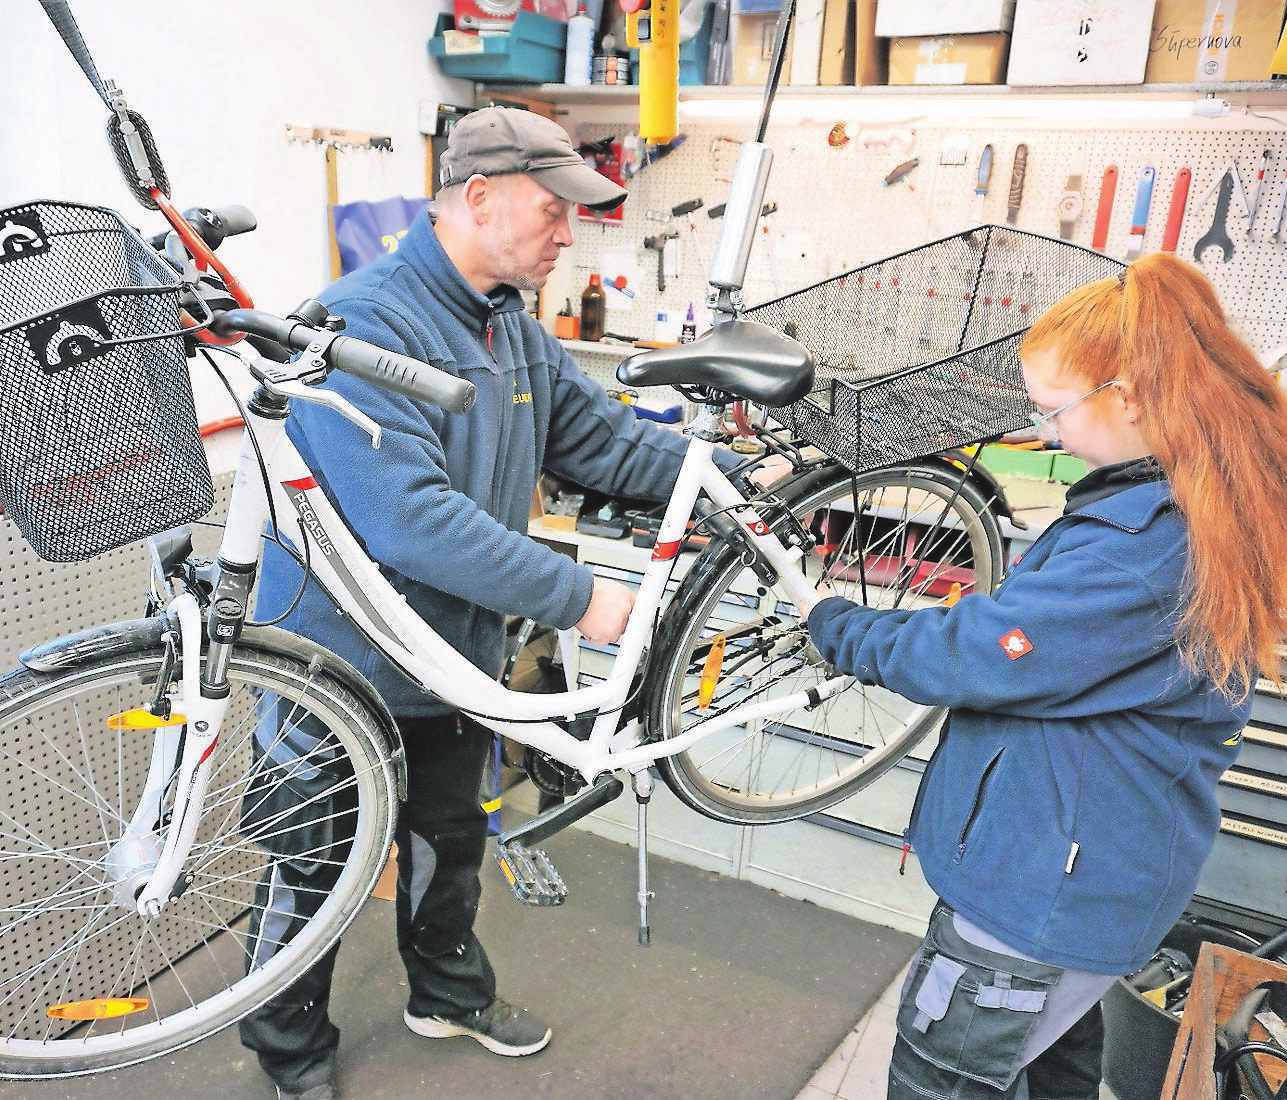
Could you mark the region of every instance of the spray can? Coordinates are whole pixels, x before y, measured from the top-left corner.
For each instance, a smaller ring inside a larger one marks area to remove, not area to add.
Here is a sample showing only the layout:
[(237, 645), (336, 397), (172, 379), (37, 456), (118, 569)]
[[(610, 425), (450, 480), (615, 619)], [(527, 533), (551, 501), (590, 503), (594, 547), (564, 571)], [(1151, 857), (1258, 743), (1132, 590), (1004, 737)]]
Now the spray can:
[(575, 15), (568, 19), (567, 28), (564, 83), (569, 85), (586, 86), (591, 85), (595, 22), (587, 13), (585, 6), (580, 4)]

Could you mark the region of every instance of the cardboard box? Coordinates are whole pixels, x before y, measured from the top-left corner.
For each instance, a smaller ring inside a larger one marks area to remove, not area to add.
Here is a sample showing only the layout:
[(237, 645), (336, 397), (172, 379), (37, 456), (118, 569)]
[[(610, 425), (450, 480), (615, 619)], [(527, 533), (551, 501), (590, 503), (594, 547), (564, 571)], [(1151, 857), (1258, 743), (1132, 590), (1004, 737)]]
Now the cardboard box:
[(875, 17), (878, 0), (798, 0), (796, 22), (793, 29), (792, 85), (867, 86), (886, 84), (888, 69), (888, 41), (875, 35)]
[(1153, 20), (1145, 78), (1147, 83), (1184, 83), (1262, 81), (1270, 79), (1272, 59), (1281, 34), (1287, 4), (1282, 0), (1198, 0), (1158, 0)]
[(1153, 18), (1153, 0), (1017, 0), (1007, 82), (1012, 85), (1122, 85), (1143, 82)]
[[(776, 42), (779, 13), (775, 10), (770, 12), (734, 12), (731, 18), (732, 56), (731, 83), (735, 85), (764, 86), (767, 81)], [(792, 43), (790, 34), (784, 48), (784, 61), (780, 83), (789, 84)]]
[(822, 35), (820, 50), (818, 85), (823, 86), (849, 86), (854, 84), (853, 28), (855, 20), (856, 0), (824, 0)]
[(1010, 36), (1002, 31), (992, 33), (930, 38), (895, 38), (890, 40), (889, 55), (889, 85), (938, 85), (997, 84), (1003, 81)]
[(853, 84), (860, 86), (886, 85), (888, 78), (889, 39), (877, 36), (875, 27), (877, 0), (856, 0), (854, 11), (853, 42), (854, 65)]
[(814, 86), (818, 85), (820, 55), (823, 25), (824, 0), (797, 0), (795, 18), (792, 31), (791, 84), (801, 86)]
[(949, 35), (1012, 30), (1016, 0), (951, 0), (950, 4), (939, 0), (879, 0), (875, 20), (875, 34), (884, 37), (938, 37)]

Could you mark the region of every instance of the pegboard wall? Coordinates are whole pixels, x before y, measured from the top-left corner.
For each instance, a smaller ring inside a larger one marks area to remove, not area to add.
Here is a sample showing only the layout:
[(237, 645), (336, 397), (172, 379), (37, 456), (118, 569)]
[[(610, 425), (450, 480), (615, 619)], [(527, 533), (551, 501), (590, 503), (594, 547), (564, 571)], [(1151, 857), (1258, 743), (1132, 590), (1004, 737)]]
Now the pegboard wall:
[[(1118, 171), (1105, 253), (1126, 258), (1139, 175), (1146, 166), (1156, 169), (1143, 252), (1159, 251), (1178, 171), (1187, 167), (1192, 175), (1176, 253), (1210, 277), (1235, 328), (1268, 365), (1287, 347), (1287, 242), (1274, 239), (1287, 187), (1287, 105), (1282, 112), (1242, 112), (1220, 119), (1194, 118), (1152, 123), (975, 121), (935, 123), (930, 115), (905, 124), (846, 125), (838, 143), (830, 122), (770, 126), (765, 140), (775, 151), (765, 202), (777, 208), (762, 221), (747, 273), (744, 302), (752, 307), (862, 265), (982, 223), (1006, 224), (1010, 177), (1017, 145), (1028, 146), (1026, 179), (1015, 227), (1055, 237), (1061, 232), (1057, 210), (1070, 176), (1082, 177), (1081, 211), (1069, 239), (1090, 247), (1104, 172), (1112, 164)], [(634, 258), (626, 279), (631, 298), (609, 289), (608, 331), (646, 339), (661, 338), (656, 314), (667, 312), (671, 330), (692, 301), (701, 322), (706, 292), (705, 277), (722, 222), (708, 211), (725, 200), (739, 147), (750, 126), (682, 125), (684, 143), (628, 180), (629, 195), (620, 224), (578, 223), (576, 242), (563, 261), (565, 289), (553, 290), (546, 315), (577, 295), (595, 270), (611, 281), (624, 255)], [(1251, 230), (1236, 196), (1224, 224), (1232, 252), (1226, 262), (1221, 247), (1206, 247), (1195, 260), (1195, 245), (1212, 230), (1217, 204), (1216, 185), (1232, 164), (1248, 204), (1261, 189)], [(625, 136), (630, 124), (581, 121), (564, 119), (579, 141)], [(642, 243), (663, 233), (677, 234), (664, 290), (658, 288), (658, 253)], [(989, 143), (994, 148), (990, 188), (982, 200), (975, 194), (980, 156)], [(918, 163), (902, 180), (886, 185), (884, 179), (897, 167), (914, 158)], [(672, 208), (700, 198), (702, 207), (674, 217)], [(1263, 181), (1256, 179), (1266, 151), (1269, 155)]]

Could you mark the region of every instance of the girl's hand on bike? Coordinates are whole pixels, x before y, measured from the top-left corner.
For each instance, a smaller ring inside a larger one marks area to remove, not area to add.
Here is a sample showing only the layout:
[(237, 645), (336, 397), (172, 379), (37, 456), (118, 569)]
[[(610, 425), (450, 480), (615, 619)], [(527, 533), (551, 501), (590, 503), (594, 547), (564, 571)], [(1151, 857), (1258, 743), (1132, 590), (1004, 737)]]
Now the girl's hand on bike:
[(593, 645), (607, 645), (617, 641), (624, 631), (635, 600), (634, 590), (619, 582), (596, 576), (593, 581), (591, 600), (586, 612), (576, 624), (576, 629)]
[(800, 602), (798, 609), (801, 620), (806, 620), (814, 606), (823, 599), (839, 595), (831, 586), (830, 581), (824, 577), (819, 583), (808, 598)]

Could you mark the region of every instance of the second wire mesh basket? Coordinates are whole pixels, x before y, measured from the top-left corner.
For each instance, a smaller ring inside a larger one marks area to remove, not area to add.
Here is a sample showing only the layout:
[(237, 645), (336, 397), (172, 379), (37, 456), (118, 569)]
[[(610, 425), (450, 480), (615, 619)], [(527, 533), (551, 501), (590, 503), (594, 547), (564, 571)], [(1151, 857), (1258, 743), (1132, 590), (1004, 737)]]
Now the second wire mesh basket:
[(854, 471), (868, 470), (983, 441), (1028, 426), (1032, 406), (1023, 384), (1017, 350), (1026, 330), (1038, 316), (1070, 291), (1094, 279), (1116, 276), (1125, 264), (1072, 243), (1005, 227), (986, 225), (886, 258), (746, 311), (745, 316), (795, 337), (811, 351), (816, 361), (815, 392), (773, 415), (790, 429)]

